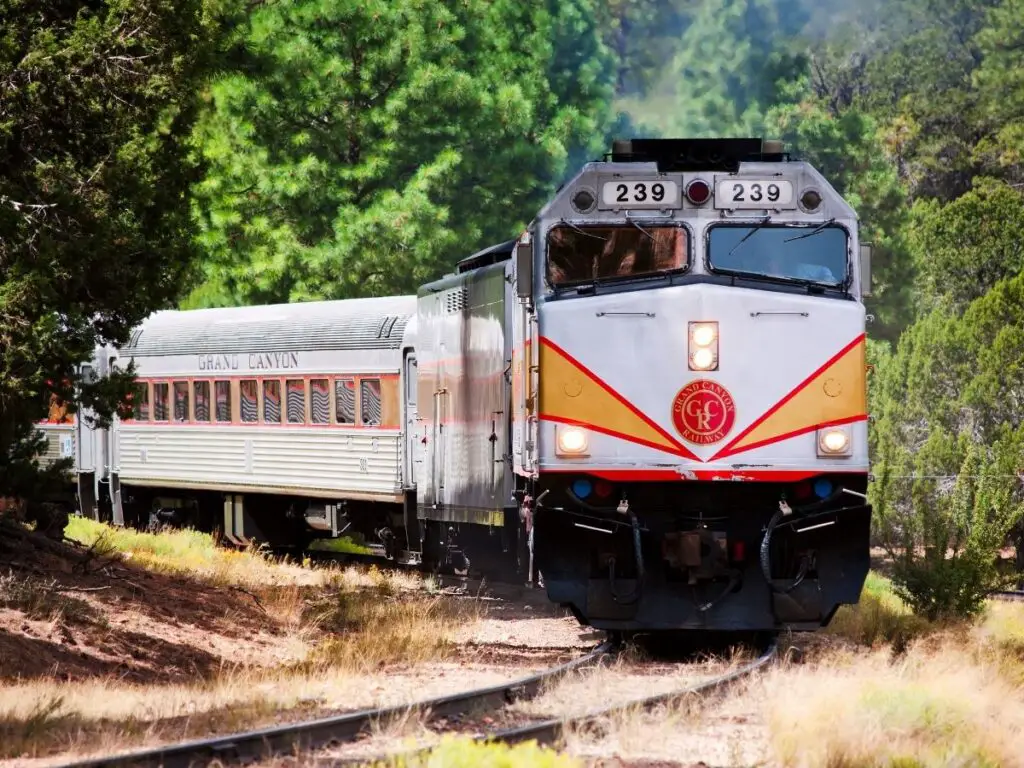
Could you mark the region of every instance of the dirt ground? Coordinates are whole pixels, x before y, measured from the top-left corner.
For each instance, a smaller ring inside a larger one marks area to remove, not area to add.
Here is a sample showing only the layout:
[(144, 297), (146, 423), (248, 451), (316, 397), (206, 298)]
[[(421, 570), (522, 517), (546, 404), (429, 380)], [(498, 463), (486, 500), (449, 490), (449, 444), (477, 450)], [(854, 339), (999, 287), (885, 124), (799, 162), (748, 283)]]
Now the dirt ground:
[[(580, 655), (603, 638), (549, 602), (543, 590), (451, 580), (429, 581), (419, 575), (363, 568), (336, 569), (240, 560), (243, 579), (229, 569), (215, 575), (161, 570), (143, 558), (52, 541), (22, 529), (0, 535), (0, 767), (42, 768), (82, 757), (378, 706), (394, 705), (516, 679)], [(720, 697), (647, 713), (633, 712), (595, 728), (568, 734), (564, 751), (591, 768), (707, 768), (776, 765), (779, 701), (819, 662), (825, 675), (862, 663), (867, 650), (851, 640), (825, 632), (784, 638), (785, 644), (803, 648), (805, 665), (786, 663)], [(465, 733), (627, 701), (721, 673), (725, 661), (653, 663), (641, 655), (570, 676), (535, 701), (518, 703), (494, 720), (466, 718), (436, 724), (445, 732)], [(409, 717), (340, 750), (269, 762), (267, 766), (327, 765), (338, 758), (371, 757), (437, 738), (422, 722)], [(1003, 615), (1003, 634), (1024, 637), (1024, 613)], [(310, 607), (326, 605), (330, 610), (311, 619)], [(898, 664), (883, 675), (903, 674)]]

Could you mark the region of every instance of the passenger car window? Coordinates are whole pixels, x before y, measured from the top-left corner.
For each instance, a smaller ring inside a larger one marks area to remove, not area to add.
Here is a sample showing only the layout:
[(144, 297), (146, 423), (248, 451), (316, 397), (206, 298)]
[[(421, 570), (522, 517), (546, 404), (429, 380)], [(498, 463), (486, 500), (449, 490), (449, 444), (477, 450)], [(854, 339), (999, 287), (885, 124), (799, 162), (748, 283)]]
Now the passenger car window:
[(243, 380), (240, 384), (240, 420), (244, 423), (254, 423), (258, 421), (258, 384), (256, 380)]
[(134, 418), (138, 421), (150, 421), (150, 405), (149, 382), (142, 382), (137, 387), (135, 397)]
[(291, 424), (305, 424), (305, 384), (304, 380), (286, 380), (286, 397), (287, 421)]
[(174, 418), (176, 422), (189, 422), (189, 387), (188, 382), (177, 381), (173, 383), (174, 399)]
[(210, 402), (210, 383), (207, 381), (195, 381), (193, 384), (195, 404), (195, 418), (197, 422), (209, 423), (211, 415)]
[(311, 406), (311, 419), (313, 424), (330, 424), (330, 392), (329, 381), (326, 379), (311, 379), (310, 384)]
[(231, 381), (215, 381), (216, 410), (216, 420), (219, 422), (232, 422), (231, 395)]
[(381, 424), (381, 385), (379, 379), (361, 379), (360, 384), (360, 403), (361, 423), (365, 426), (377, 426)]
[(280, 381), (276, 380), (265, 380), (263, 383), (263, 422), (269, 424), (281, 424), (281, 396)]
[(168, 421), (168, 398), (169, 386), (167, 382), (153, 383), (153, 397), (154, 421), (160, 422), (164, 422)]
[(354, 378), (340, 378), (335, 380), (336, 412), (336, 422), (340, 424), (345, 424), (354, 425), (356, 413), (355, 400), (356, 402)]

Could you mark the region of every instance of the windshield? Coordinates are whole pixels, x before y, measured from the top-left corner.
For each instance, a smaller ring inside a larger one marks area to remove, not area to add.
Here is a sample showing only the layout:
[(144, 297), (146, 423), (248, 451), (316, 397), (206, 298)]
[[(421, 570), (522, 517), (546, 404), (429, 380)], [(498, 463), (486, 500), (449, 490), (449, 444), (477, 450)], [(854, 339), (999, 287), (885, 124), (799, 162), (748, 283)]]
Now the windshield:
[(847, 275), (847, 233), (842, 227), (813, 224), (796, 226), (765, 225), (743, 226), (719, 226), (711, 229), (709, 235), (709, 262), (713, 271), (750, 274), (760, 276), (818, 282), (827, 285), (838, 286), (845, 282)]
[(651, 226), (640, 223), (636, 226), (631, 225), (578, 227), (562, 225), (552, 229), (548, 236), (548, 279), (553, 286), (610, 278), (626, 278), (682, 269), (687, 265), (688, 243), (687, 231), (681, 227)]

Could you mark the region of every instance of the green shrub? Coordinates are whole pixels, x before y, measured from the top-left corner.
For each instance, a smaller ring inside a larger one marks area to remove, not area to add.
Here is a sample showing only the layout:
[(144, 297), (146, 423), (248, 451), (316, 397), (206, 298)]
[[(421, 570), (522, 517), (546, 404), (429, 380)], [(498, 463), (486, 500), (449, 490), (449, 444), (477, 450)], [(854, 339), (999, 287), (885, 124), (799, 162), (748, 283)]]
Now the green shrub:
[(931, 620), (975, 617), (982, 609), (987, 595), (1007, 585), (1014, 578), (1000, 571), (998, 554), (1008, 535), (1024, 514), (1017, 471), (1021, 461), (1024, 432), (1005, 429), (991, 447), (983, 446), (964, 435), (954, 436), (940, 426), (932, 426), (924, 443), (912, 458), (906, 449), (899, 450), (880, 470), (873, 491), (880, 537), (893, 558), (893, 579), (896, 593), (917, 613)]
[(456, 768), (583, 768), (583, 763), (577, 759), (540, 746), (535, 742), (528, 742), (512, 746), (496, 743), (480, 743), (466, 737), (444, 736), (439, 744), (428, 753), (407, 758), (397, 758), (385, 764), (378, 764), (378, 768)]

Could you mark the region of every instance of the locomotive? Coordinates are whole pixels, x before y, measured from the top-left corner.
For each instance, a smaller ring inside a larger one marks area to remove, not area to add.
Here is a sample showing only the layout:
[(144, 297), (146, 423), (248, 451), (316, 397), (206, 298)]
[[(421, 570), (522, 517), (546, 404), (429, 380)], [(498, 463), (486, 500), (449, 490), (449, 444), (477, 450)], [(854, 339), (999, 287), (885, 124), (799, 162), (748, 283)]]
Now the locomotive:
[(828, 624), (840, 604), (857, 602), (869, 565), (869, 529), (865, 331), (871, 248), (859, 242), (857, 214), (816, 168), (762, 139), (637, 139), (615, 142), (608, 156), (585, 165), (546, 203), (518, 238), (479, 251), (410, 296), (154, 313), (122, 349), (97, 348), (94, 375), (134, 360), (139, 386), (134, 417), (94, 430), (83, 420), (41, 425), (54, 442), (53, 455), (73, 455), (81, 513), (140, 527), (156, 519), (220, 532), (230, 542), (297, 546), (358, 532), (396, 561), (500, 573), (543, 585), (550, 599), (571, 609), (580, 622), (604, 630), (811, 630)]

